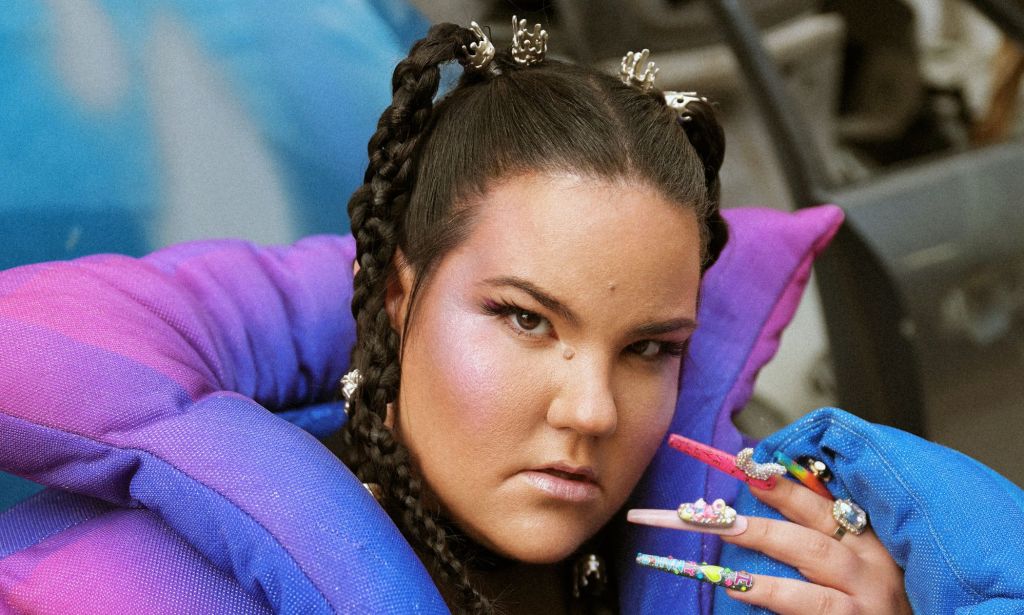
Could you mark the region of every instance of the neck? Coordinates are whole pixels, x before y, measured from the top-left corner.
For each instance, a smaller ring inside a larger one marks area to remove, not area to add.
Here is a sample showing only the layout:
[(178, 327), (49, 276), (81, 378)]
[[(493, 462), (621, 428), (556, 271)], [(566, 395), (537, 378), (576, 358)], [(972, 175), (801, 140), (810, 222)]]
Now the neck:
[[(530, 564), (503, 558), (479, 547), (483, 551), (467, 557), (464, 552), (462, 562), (469, 570), (469, 577), (473, 586), (496, 605), (498, 611), (504, 615), (528, 614), (532, 615), (565, 614), (570, 612), (571, 580), (569, 576), (569, 564), (564, 562), (544, 565)], [(446, 603), (451, 607), (459, 603), (458, 595), (451, 583), (445, 583), (433, 567), (427, 567)], [(422, 561), (431, 561), (424, 558), (425, 553), (419, 552)]]
[[(478, 591), (492, 602), (503, 615), (527, 614), (531, 615), (599, 613), (613, 613), (614, 609), (588, 608), (572, 598), (574, 556), (565, 561), (552, 564), (530, 564), (507, 558), (488, 549), (467, 536), (445, 516), (440, 516), (438, 522), (450, 536), (449, 545), (454, 555), (469, 572), (469, 580)], [(451, 607), (459, 603), (458, 593), (450, 583), (443, 582), (434, 566), (428, 564), (427, 568), (446, 603)], [(417, 554), (424, 563), (435, 561), (428, 554), (416, 548)]]
[(483, 593), (496, 601), (502, 613), (515, 614), (563, 614), (569, 612), (571, 600), (571, 580), (565, 563), (541, 565), (514, 562), (494, 570), (474, 571), (470, 576)]

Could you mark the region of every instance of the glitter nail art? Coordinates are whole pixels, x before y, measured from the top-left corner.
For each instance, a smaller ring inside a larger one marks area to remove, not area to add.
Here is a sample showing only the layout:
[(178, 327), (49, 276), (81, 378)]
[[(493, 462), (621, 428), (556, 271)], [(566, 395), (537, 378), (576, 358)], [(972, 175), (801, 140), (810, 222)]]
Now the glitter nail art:
[(638, 553), (636, 557), (636, 563), (674, 574), (721, 586), (738, 591), (745, 592), (751, 589), (753, 585), (753, 578), (749, 573), (742, 571), (735, 571), (729, 568), (673, 558)]

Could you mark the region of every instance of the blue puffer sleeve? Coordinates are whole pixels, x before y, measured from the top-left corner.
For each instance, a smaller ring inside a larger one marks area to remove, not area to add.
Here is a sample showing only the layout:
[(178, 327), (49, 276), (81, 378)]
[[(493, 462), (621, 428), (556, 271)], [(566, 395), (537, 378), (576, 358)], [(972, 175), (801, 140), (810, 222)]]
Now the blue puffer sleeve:
[[(835, 475), (828, 487), (836, 497), (850, 497), (868, 512), (872, 528), (905, 573), (905, 586), (915, 613), (995, 614), (1024, 612), (1024, 575), (1020, 567), (1024, 557), (1024, 491), (988, 467), (956, 451), (893, 428), (872, 424), (836, 408), (823, 408), (812, 413), (761, 442), (755, 451), (755, 460), (766, 461), (779, 449), (794, 459), (807, 454), (825, 462)], [(760, 574), (801, 578), (797, 571), (754, 551), (726, 544), (722, 552), (722, 564)], [(781, 518), (777, 512), (757, 500), (744, 487), (734, 506), (741, 514)], [(717, 590), (713, 612), (722, 614), (766, 612), (729, 598), (724, 589)]]

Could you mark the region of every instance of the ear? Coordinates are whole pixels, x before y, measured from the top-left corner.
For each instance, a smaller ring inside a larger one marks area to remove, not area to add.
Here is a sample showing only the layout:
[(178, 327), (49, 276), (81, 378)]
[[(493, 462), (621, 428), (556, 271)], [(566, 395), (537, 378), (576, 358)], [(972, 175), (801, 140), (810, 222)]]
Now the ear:
[(392, 327), (401, 335), (405, 324), (412, 292), (414, 278), (413, 271), (408, 265), (403, 253), (400, 249), (396, 249), (393, 264), (393, 272), (388, 280), (385, 298), (385, 305)]

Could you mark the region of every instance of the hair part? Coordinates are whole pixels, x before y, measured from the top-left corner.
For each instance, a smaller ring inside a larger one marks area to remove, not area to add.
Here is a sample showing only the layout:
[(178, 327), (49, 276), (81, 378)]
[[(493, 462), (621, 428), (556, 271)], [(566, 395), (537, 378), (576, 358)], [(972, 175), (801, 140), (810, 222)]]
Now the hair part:
[[(517, 66), (508, 51), (497, 53), (498, 76), (466, 72), (460, 83), (438, 103), (417, 161), (416, 180), (399, 230), (406, 259), (419, 275), (428, 274), (441, 256), (454, 248), (469, 231), (471, 216), (464, 211), (496, 181), (536, 171), (560, 172), (646, 183), (670, 200), (694, 211), (700, 224), (703, 261), (709, 265), (718, 254), (711, 251), (708, 219), (718, 214), (717, 177), (724, 148), (723, 136), (709, 105), (693, 102), (694, 112), (689, 121), (681, 122), (659, 92), (644, 93), (614, 77), (583, 67), (552, 60), (527, 68)], [(707, 162), (686, 136), (693, 131), (712, 154)]]

